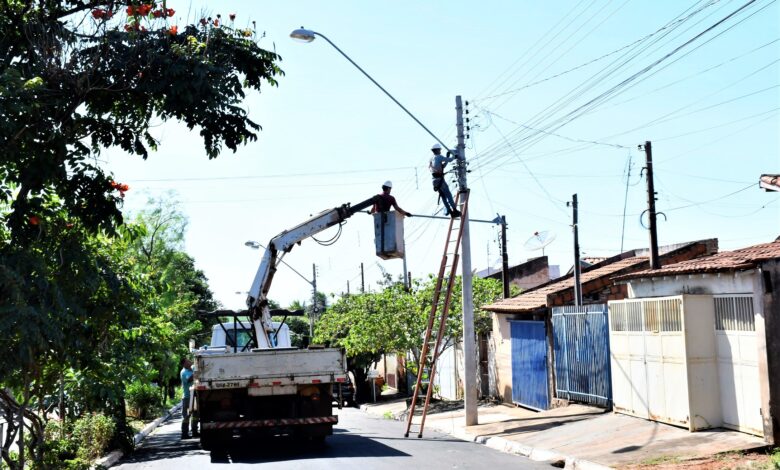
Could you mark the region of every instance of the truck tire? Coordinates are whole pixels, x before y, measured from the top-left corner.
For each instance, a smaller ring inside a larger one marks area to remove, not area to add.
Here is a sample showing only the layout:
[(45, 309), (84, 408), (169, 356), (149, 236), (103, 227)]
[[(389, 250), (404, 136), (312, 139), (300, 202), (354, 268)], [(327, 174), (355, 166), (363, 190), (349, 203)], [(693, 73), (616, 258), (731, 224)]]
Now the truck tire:
[(200, 436), (200, 444), (202, 449), (207, 451), (220, 450), (226, 448), (232, 437), (232, 432), (223, 430), (202, 430)]

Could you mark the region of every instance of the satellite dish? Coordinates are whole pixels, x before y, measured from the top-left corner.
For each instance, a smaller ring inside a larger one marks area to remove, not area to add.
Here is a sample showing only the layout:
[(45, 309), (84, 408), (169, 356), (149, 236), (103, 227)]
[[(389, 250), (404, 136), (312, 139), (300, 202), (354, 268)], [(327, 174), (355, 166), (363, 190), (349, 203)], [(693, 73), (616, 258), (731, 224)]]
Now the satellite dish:
[(533, 251), (542, 249), (542, 254), (544, 257), (544, 248), (554, 241), (557, 235), (553, 232), (547, 231), (537, 231), (524, 243), (524, 247), (529, 250)]

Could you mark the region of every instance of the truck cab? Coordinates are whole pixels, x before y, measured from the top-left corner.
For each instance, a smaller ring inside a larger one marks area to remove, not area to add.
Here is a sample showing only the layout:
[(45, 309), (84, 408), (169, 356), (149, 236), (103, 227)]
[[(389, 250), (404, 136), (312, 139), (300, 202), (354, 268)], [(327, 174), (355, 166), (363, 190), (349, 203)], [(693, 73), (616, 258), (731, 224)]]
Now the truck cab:
[[(211, 340), (209, 345), (201, 348), (202, 351), (221, 352), (219, 353), (248, 351), (253, 340), (252, 324), (248, 321), (219, 322), (212, 327)], [(274, 332), (269, 336), (276, 348), (292, 348), (289, 328), (287, 323), (273, 322)]]

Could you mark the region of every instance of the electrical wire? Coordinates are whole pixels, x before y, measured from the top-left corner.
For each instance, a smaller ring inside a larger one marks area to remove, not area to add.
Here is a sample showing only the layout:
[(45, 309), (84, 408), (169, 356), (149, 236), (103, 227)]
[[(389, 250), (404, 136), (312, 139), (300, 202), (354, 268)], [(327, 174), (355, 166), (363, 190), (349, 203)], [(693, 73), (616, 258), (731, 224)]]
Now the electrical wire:
[[(564, 115), (547, 124), (546, 128), (547, 132), (552, 132), (569, 123), (575, 119), (585, 114), (611, 97), (625, 90), (627, 86), (665, 60), (671, 57), (678, 52), (728, 20), (741, 12), (757, 0), (751, 0), (726, 16), (666, 54), (611, 88)], [(538, 132), (536, 134), (515, 138), (515, 145), (524, 144), (527, 149), (542, 139), (545, 135)], [(503, 156), (493, 156), (492, 160), (497, 161)], [(503, 137), (505, 143), (510, 139)], [(503, 158), (508, 158), (505, 151)], [(517, 151), (513, 147), (512, 151)]]
[(345, 224), (344, 220), (338, 224), (338, 228), (337, 232), (331, 239), (327, 240), (320, 240), (313, 236), (311, 238), (317, 243), (323, 246), (330, 246), (336, 243), (341, 236), (343, 227)]

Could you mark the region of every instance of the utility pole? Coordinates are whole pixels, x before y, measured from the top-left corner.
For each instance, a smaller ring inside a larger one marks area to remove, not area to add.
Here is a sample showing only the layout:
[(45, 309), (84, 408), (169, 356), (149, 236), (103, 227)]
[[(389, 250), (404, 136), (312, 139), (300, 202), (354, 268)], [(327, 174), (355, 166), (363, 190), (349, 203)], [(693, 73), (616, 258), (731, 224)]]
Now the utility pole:
[(581, 279), (580, 250), (578, 240), (578, 207), (577, 194), (573, 194), (571, 204), (573, 211), (573, 222), (572, 226), (573, 230), (574, 246), (574, 299), (575, 307), (579, 308), (582, 304)]
[(350, 290), (349, 279), (347, 282), (347, 295), (350, 295)]
[(501, 229), (501, 241), (502, 271), (503, 293), (503, 298), (510, 298), (509, 272), (508, 262), (507, 239), (506, 235), (507, 227), (505, 215), (500, 217)]
[(404, 249), (403, 262), (404, 284), (406, 291), (409, 291), (410, 287), (409, 276), (408, 277), (406, 252)]
[[(470, 241), (469, 224), (469, 216), (468, 211), (464, 211), (461, 219), (462, 229), (461, 253), (463, 327), (464, 367), (464, 394), (465, 424), (469, 426), (478, 424), (478, 413), (476, 347), (476, 339), (475, 334)], [(461, 201), (468, 195), (467, 174), (465, 155), (464, 113), (461, 96), (457, 95), (456, 100), (457, 154), (458, 183)]]
[(361, 286), (361, 293), (365, 293), (364, 271), (364, 266), (362, 262), (361, 262), (360, 266)]
[(313, 263), (313, 276), (311, 284), (313, 289), (312, 294), (313, 295), (312, 302), (312, 307), (310, 319), (310, 337), (313, 338), (313, 328), (315, 317), (318, 317), (319, 308), (318, 303), (317, 295), (316, 274), (317, 276), (316, 268), (316, 264)]
[(656, 222), (657, 217), (655, 205), (656, 198), (655, 197), (653, 174), (652, 155), (652, 147), (650, 141), (646, 141), (644, 145), (644, 149), (646, 156), (646, 167), (645, 165), (647, 183), (648, 203), (649, 230), (650, 234), (650, 269), (656, 269), (660, 268), (660, 263), (658, 249), (657, 229)]

